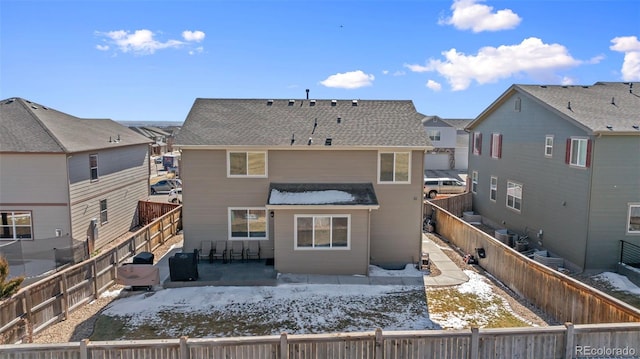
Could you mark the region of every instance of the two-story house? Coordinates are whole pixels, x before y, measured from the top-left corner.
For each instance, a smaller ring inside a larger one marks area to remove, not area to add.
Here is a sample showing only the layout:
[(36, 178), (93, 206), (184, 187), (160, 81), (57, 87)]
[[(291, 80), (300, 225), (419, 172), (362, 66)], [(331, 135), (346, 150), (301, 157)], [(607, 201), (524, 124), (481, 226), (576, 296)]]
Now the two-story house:
[(422, 120), (424, 128), (434, 148), (428, 152), (425, 157), (425, 168), (429, 170), (466, 170), (468, 165), (468, 133), (463, 129), (473, 120), (469, 119), (443, 119), (437, 116), (427, 116)]
[(513, 85), (476, 118), (467, 128), (470, 133), (469, 178), (474, 210), (496, 226), (527, 234), (531, 243), (563, 258), (566, 267), (576, 270), (590, 270), (613, 269), (619, 259), (621, 240), (640, 245), (640, 88), (630, 83), (599, 82), (590, 86), (559, 86)]
[(109, 119), (82, 119), (21, 98), (11, 98), (0, 101), (0, 251), (9, 261), (12, 275), (34, 276), (55, 268), (59, 264), (85, 258), (87, 253), (96, 250), (129, 231), (135, 218), (138, 201), (148, 197), (149, 185), (148, 139)]
[(182, 152), (182, 179), (190, 184), (183, 189), (183, 221), (185, 250), (198, 249), (201, 241), (259, 241), (263, 257), (273, 258), (276, 271), (287, 273), (348, 274), (367, 275), (370, 263), (395, 269), (419, 260), (422, 230), (422, 188), (424, 152), (431, 147), (420, 122), (425, 116), (418, 113), (411, 101), (339, 100), (196, 99), (176, 140), (176, 145)]

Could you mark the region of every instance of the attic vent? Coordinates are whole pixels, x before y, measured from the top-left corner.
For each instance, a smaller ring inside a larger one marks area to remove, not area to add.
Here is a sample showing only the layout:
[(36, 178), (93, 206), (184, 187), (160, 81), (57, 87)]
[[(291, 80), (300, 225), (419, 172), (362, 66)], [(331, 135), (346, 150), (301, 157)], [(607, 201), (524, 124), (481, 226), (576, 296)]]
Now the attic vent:
[(331, 100), (331, 106), (336, 106), (337, 102), (337, 100)]
[(613, 128), (611, 125), (607, 125), (606, 128), (610, 130), (614, 129)]
[(36, 109), (38, 109), (38, 107), (34, 105), (32, 105), (31, 108)]
[(332, 142), (332, 138), (331, 137), (327, 137), (325, 140), (325, 146), (331, 146)]
[(315, 106), (316, 102), (316, 100), (310, 100), (310, 106)]
[(267, 106), (272, 106), (273, 104), (273, 100), (268, 100), (267, 102)]
[(352, 100), (352, 106), (357, 106), (358, 105), (358, 101), (356, 100)]
[(289, 106), (293, 106), (295, 102), (295, 100), (289, 100), (288, 104)]

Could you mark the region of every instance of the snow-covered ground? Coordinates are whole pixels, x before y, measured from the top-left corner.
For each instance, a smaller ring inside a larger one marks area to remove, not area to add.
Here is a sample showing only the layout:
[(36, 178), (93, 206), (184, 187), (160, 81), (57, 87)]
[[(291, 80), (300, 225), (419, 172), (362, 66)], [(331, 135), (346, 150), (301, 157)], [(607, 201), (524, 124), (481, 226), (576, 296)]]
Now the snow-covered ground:
[(609, 284), (612, 289), (620, 291), (626, 292), (637, 295), (640, 295), (640, 288), (633, 283), (625, 276), (616, 273), (610, 272), (604, 272), (593, 276), (594, 279)]

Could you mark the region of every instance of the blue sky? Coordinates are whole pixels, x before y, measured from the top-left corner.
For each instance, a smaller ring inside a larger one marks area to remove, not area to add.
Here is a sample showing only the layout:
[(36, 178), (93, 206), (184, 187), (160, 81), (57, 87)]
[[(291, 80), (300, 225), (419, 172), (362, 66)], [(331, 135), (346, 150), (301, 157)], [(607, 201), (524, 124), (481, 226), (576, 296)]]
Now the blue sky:
[(640, 0), (504, 1), (485, 0), (343, 1), (58, 1), (0, 0), (0, 98), (21, 97), (82, 118), (110, 118), (117, 121), (183, 121), (196, 98), (267, 98), (302, 99), (307, 88), (311, 99), (395, 99), (412, 100), (420, 113), (448, 118), (475, 118), (512, 84), (541, 84), (590, 85), (598, 81), (640, 81)]

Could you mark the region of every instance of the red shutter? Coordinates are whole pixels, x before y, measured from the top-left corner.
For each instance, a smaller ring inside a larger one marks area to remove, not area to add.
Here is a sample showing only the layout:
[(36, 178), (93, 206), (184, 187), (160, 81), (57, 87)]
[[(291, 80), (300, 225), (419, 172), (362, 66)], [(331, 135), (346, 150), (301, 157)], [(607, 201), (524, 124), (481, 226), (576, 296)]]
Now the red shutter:
[(589, 139), (587, 142), (587, 151), (586, 156), (585, 167), (589, 168), (590, 166), (592, 150), (592, 140)]
[(478, 143), (479, 141), (478, 148), (478, 155), (481, 155), (482, 143), (482, 133), (479, 133), (478, 136)]
[(565, 163), (568, 164), (570, 163), (571, 149), (571, 138), (567, 138), (566, 143), (566, 144)]
[(498, 139), (498, 152), (497, 157), (500, 158), (501, 158), (502, 152), (502, 134), (499, 134)]

